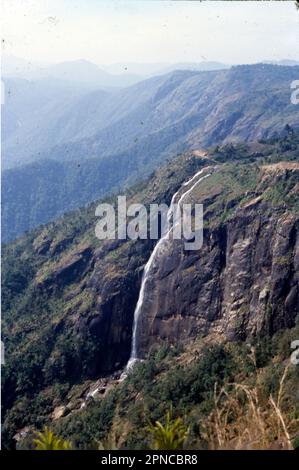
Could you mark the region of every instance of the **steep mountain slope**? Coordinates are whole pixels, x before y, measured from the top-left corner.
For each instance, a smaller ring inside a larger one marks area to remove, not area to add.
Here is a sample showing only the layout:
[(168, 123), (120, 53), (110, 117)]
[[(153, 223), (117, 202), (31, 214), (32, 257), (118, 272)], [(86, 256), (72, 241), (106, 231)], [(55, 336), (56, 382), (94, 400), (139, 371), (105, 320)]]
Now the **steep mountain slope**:
[[(168, 152), (176, 153), (175, 149), (180, 145), (190, 148), (193, 144), (196, 148), (226, 141), (224, 139), (254, 140), (265, 137), (281, 129), (284, 124), (298, 127), (299, 119), (297, 107), (292, 104), (290, 98), (290, 84), (298, 75), (299, 67), (283, 67), (259, 64), (259, 65), (234, 67), (229, 70), (206, 72), (178, 71), (165, 76), (143, 82), (117, 95), (113, 95), (111, 103), (112, 111), (120, 106), (120, 112), (126, 107), (122, 115), (112, 114), (112, 121), (107, 115), (111, 115), (111, 110), (104, 109), (101, 119), (106, 123), (102, 129), (89, 139), (67, 145), (54, 147), (43, 155), (48, 158), (60, 160), (70, 159), (83, 161), (87, 158), (94, 157), (101, 158), (128, 150), (133, 154), (136, 145), (158, 142), (158, 152), (163, 155)], [(142, 98), (135, 104), (135, 98), (141, 92)], [(134, 104), (128, 108), (128, 101)], [(151, 149), (147, 154), (150, 158)]]
[[(48, 121), (43, 126), (43, 112), (38, 123), (36, 118), (31, 128), (26, 128), (26, 119), (34, 119), (34, 114), (45, 104), (54, 109), (68, 86), (70, 95), (76, 87), (62, 81), (45, 81), (29, 82), (17, 80), (8, 81), (6, 87), (6, 104), (3, 111), (15, 115), (24, 129), (20, 135), (10, 132), (10, 140), (6, 142), (8, 135), (5, 129), (6, 121), (4, 113), (4, 161), (14, 159), (25, 162), (30, 158), (36, 160), (43, 158), (56, 159), (60, 161), (82, 159), (93, 157), (101, 158), (129, 149), (133, 151), (136, 144), (142, 139), (156, 139), (157, 135), (172, 134), (172, 141), (176, 144), (182, 140), (184, 145), (206, 145), (231, 137), (254, 140), (281, 128), (280, 119), (293, 126), (298, 125), (298, 113), (290, 101), (290, 83), (298, 77), (298, 66), (283, 67), (259, 64), (259, 65), (233, 67), (229, 70), (202, 72), (180, 71), (146, 80), (126, 89), (110, 95), (103, 101), (101, 92), (91, 94), (63, 114), (57, 113), (56, 119), (50, 115)], [(38, 138), (33, 129), (34, 125), (38, 127), (43, 139), (48, 135), (45, 145), (38, 145), (33, 142)], [(72, 124), (74, 112), (78, 122), (76, 128)], [(166, 151), (170, 143), (161, 146), (161, 152)], [(33, 107), (33, 117), (29, 112), (29, 102)], [(26, 138), (25, 133), (29, 134), (34, 146)], [(25, 149), (20, 149), (20, 142), (24, 144)], [(57, 86), (57, 96), (55, 102), (55, 86)], [(56, 145), (60, 142), (65, 142), (63, 146)], [(67, 144), (68, 140), (75, 143)], [(50, 111), (46, 108), (44, 114)], [(64, 108), (63, 101), (60, 108)]]
[(55, 79), (46, 79), (33, 81), (11, 78), (4, 79), (5, 87), (5, 98), (3, 107), (2, 136), (3, 168), (13, 167), (32, 159), (32, 155), (36, 155), (34, 161), (42, 158), (41, 151), (63, 142), (68, 142), (92, 136), (98, 131), (144, 103), (156, 90), (163, 79), (154, 79), (145, 81), (142, 86), (137, 86), (111, 95), (101, 90), (95, 90), (89, 86)]
[[(2, 140), (3, 163), (5, 168), (45, 158), (45, 154), (53, 147), (59, 144), (76, 141), (92, 136), (103, 128), (108, 126), (139, 107), (143, 106), (150, 98), (164, 81), (165, 77), (150, 79), (123, 90), (115, 90), (112, 94), (101, 90), (97, 87), (53, 78), (34, 81), (30, 81), (12, 78), (4, 79), (5, 87), (5, 100), (3, 111), (2, 129), (3, 133)], [(70, 159), (66, 156), (61, 156), (58, 160)], [(68, 100), (69, 94), (73, 101)]]
[[(299, 123), (299, 108), (290, 103), (290, 82), (298, 76), (298, 67), (282, 67), (267, 65), (234, 67), (230, 70), (210, 72), (176, 72), (166, 76), (153, 78), (104, 98), (97, 92), (81, 100), (79, 108), (69, 110), (67, 120), (65, 114), (55, 121), (46, 134), (54, 143), (57, 138), (63, 140), (72, 135), (72, 142), (62, 144), (34, 157), (38, 164), (7, 172), (3, 174), (4, 213), (3, 218), (4, 240), (9, 240), (26, 230), (51, 219), (67, 210), (77, 207), (147, 175), (169, 157), (191, 148), (198, 148), (220, 142), (258, 139), (277, 132), (287, 123), (296, 127)], [(88, 111), (81, 125), (81, 107)], [(48, 160), (54, 160), (60, 163), (52, 163)]]
[(2, 109), (1, 129), (3, 168), (13, 167), (17, 165), (24, 164), (33, 153), (38, 155), (43, 150), (57, 143), (72, 140), (82, 125), (82, 107), (88, 114), (90, 111), (90, 101), (95, 102), (99, 106), (109, 94), (100, 90), (93, 93), (90, 86), (78, 84), (56, 79), (43, 79), (36, 81), (31, 81), (15, 78), (4, 78), (5, 89), (4, 102)]
[[(191, 352), (193, 341), (205, 337), (208, 342), (256, 341), (295, 326), (299, 303), (298, 265), (299, 159), (299, 136), (290, 130), (284, 139), (274, 139), (267, 143), (227, 145), (217, 149), (203, 158), (199, 152), (191, 152), (174, 160), (145, 183), (129, 190), (128, 202), (149, 203), (169, 202), (181, 185), (201, 168), (206, 173), (211, 165), (215, 170), (212, 175), (198, 184), (190, 194), (193, 202), (204, 203), (204, 244), (200, 251), (184, 252), (179, 242), (172, 243), (157, 264), (141, 315), (138, 333), (140, 355), (145, 356), (161, 344), (190, 345)], [(153, 248), (154, 241), (146, 240), (100, 242), (94, 235), (96, 203), (88, 208), (74, 213), (35, 231), (4, 248), (3, 281), (3, 331), (7, 362), (3, 371), (4, 429), (7, 443), (15, 432), (26, 425), (38, 426), (47, 421), (54, 408), (76, 397), (72, 407), (80, 408), (91, 385), (84, 380), (98, 378), (122, 369), (130, 356), (133, 316), (139, 293), (142, 269)]]

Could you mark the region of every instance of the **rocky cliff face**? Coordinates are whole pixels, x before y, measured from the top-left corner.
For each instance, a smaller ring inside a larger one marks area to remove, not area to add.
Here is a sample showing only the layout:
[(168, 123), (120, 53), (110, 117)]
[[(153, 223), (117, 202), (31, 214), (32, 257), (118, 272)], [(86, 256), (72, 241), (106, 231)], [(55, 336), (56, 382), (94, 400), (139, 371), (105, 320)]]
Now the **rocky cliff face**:
[[(184, 241), (170, 240), (156, 262), (148, 283), (137, 330), (139, 355), (145, 356), (152, 346), (166, 342), (173, 343), (190, 341), (192, 337), (211, 335), (228, 340), (242, 340), (259, 335), (272, 334), (279, 329), (292, 327), (299, 310), (299, 216), (288, 207), (282, 193), (280, 204), (273, 205), (269, 189), (288, 185), (298, 198), (299, 166), (296, 162), (282, 165), (264, 165), (259, 168), (247, 168), (247, 179), (256, 177), (255, 190), (248, 191), (246, 183), (238, 194), (234, 193), (232, 200), (223, 200), (223, 194), (231, 190), (232, 179), (225, 180), (232, 168), (224, 167), (207, 180), (198, 185), (195, 192), (189, 195), (189, 201), (204, 203), (205, 217), (204, 243), (200, 250), (184, 251)], [(104, 264), (100, 255), (89, 285), (97, 291), (97, 314), (88, 325), (105, 344), (103, 352), (115, 344), (115, 367), (127, 360), (131, 337), (133, 313), (137, 301), (142, 267), (134, 262), (134, 250), (123, 246), (122, 251), (128, 270), (112, 277), (106, 274), (111, 268), (111, 264)], [(222, 174), (224, 182), (217, 187), (216, 182), (222, 180)], [(228, 214), (224, 221), (221, 211)]]
[(171, 243), (159, 261), (159, 265), (150, 283), (150, 289), (144, 305), (138, 331), (140, 336), (140, 349), (144, 356), (151, 346), (164, 341), (176, 342), (203, 335), (215, 334), (227, 339), (242, 340), (255, 335), (272, 333), (279, 328), (292, 327), (299, 310), (299, 279), (298, 275), (299, 261), (299, 218), (286, 212), (279, 213), (259, 198), (255, 197), (243, 207), (236, 210), (236, 214), (227, 222), (212, 229), (205, 229), (203, 248), (195, 252), (185, 252), (181, 242)]

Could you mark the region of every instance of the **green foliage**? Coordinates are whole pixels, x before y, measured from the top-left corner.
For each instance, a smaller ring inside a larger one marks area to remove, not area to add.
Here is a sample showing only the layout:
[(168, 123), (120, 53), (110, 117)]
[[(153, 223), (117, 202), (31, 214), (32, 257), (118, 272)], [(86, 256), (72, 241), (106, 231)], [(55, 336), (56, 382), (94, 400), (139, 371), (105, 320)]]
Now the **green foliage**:
[[(98, 447), (106, 449), (140, 449), (153, 448), (159, 450), (172, 450), (186, 448), (205, 448), (208, 444), (205, 439), (205, 424), (215, 406), (215, 383), (218, 390), (229, 387), (236, 382), (254, 390), (258, 383), (260, 400), (264, 404), (268, 401), (270, 396), (277, 397), (285, 364), (280, 354), (281, 346), (288, 343), (289, 339), (297, 336), (299, 331), (295, 328), (267, 339), (269, 346), (266, 350), (266, 341), (253, 344), (251, 348), (241, 343), (224, 346), (212, 346), (202, 349), (198, 358), (183, 367), (178, 367), (170, 353), (165, 353), (165, 348), (137, 366), (126, 380), (120, 383), (103, 398), (88, 405), (84, 410), (70, 415), (55, 423), (54, 430), (55, 434), (71, 440), (75, 448), (84, 449)], [(298, 368), (290, 368), (285, 388), (283, 412), (288, 421), (299, 420), (299, 405), (295, 403), (299, 377)], [(156, 358), (164, 357), (156, 363)], [(242, 399), (238, 405), (242, 406)]]
[(57, 422), (55, 425), (54, 431), (65, 438), (70, 438), (75, 448), (81, 449), (94, 447), (94, 442), (101, 442), (105, 445), (109, 431), (112, 425), (117, 403), (115, 390), (113, 390), (99, 402), (90, 403), (86, 408), (72, 415), (66, 416), (61, 423)]
[(54, 435), (54, 433), (47, 427), (45, 427), (43, 431), (44, 432), (37, 432), (36, 435), (37, 436), (34, 440), (34, 443), (36, 447), (36, 450), (71, 450), (72, 446), (70, 442), (66, 440), (64, 440)]
[(172, 415), (171, 411), (168, 411), (165, 418), (165, 424), (162, 424), (159, 420), (149, 426), (148, 429), (152, 436), (153, 442), (153, 448), (156, 450), (178, 450), (183, 449), (186, 440), (189, 432), (188, 428), (180, 417), (172, 420)]

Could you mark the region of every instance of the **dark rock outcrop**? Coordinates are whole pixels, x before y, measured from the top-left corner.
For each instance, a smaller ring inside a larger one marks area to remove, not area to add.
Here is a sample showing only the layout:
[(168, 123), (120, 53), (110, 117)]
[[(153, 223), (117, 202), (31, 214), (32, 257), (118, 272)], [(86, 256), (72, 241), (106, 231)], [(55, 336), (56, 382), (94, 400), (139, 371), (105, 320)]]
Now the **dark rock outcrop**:
[(197, 252), (184, 252), (182, 242), (170, 243), (159, 261), (159, 265), (150, 282), (150, 286), (147, 290), (138, 330), (140, 354), (144, 354), (159, 341), (175, 342), (206, 334), (213, 333), (230, 339), (239, 340), (265, 333), (272, 333), (280, 328), (287, 328), (292, 326), (299, 311), (299, 218), (294, 215), (284, 214), (271, 210), (267, 202), (240, 208), (235, 217), (227, 223), (212, 230), (205, 230), (203, 247)]

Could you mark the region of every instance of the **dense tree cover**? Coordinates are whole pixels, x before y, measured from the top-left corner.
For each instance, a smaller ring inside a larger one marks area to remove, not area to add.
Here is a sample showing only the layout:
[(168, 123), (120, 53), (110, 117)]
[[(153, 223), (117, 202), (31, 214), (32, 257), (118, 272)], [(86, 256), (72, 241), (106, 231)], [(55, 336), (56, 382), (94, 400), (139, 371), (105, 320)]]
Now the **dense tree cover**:
[[(75, 412), (51, 424), (54, 434), (71, 443), (73, 449), (171, 449), (179, 448), (196, 449), (213, 448), (214, 443), (213, 438), (218, 426), (213, 422), (214, 413), (230, 412), (228, 422), (223, 421), (221, 431), (228, 441), (222, 443), (216, 442), (216, 446), (238, 446), (235, 438), (244, 432), (243, 423), (237, 421), (254, 406), (263, 407), (262, 415), (264, 420), (261, 424), (264, 428), (268, 441), (263, 444), (261, 430), (259, 442), (250, 442), (254, 430), (248, 427), (245, 441), (242, 437), (242, 446), (248, 444), (249, 448), (260, 448), (273, 445), (277, 448), (288, 444), (278, 421), (268, 402), (269, 398), (282, 395), (279, 404), (280, 410), (292, 436), (292, 447), (297, 447), (296, 428), (298, 431), (299, 410), (295, 392), (298, 386), (299, 377), (297, 368), (291, 365), (285, 376), (285, 366), (288, 362), (290, 353), (290, 343), (298, 334), (298, 326), (291, 330), (277, 334), (271, 339), (262, 339), (250, 345), (240, 344), (200, 346), (200, 342), (196, 342), (193, 347), (181, 348), (166, 345), (139, 364), (123, 382), (114, 384), (104, 397), (90, 401), (85, 410)], [(253, 395), (258, 392), (258, 404), (251, 403), (247, 409), (246, 400), (246, 392)], [(32, 447), (33, 430), (22, 443), (21, 448)], [(231, 396), (230, 388), (232, 384), (245, 393), (238, 396)], [(215, 402), (216, 390), (225, 390), (224, 399)], [(227, 403), (234, 406), (230, 411), (225, 409)], [(285, 382), (281, 388), (283, 374)], [(274, 414), (274, 420), (268, 419)], [(231, 434), (230, 424), (234, 430)]]

